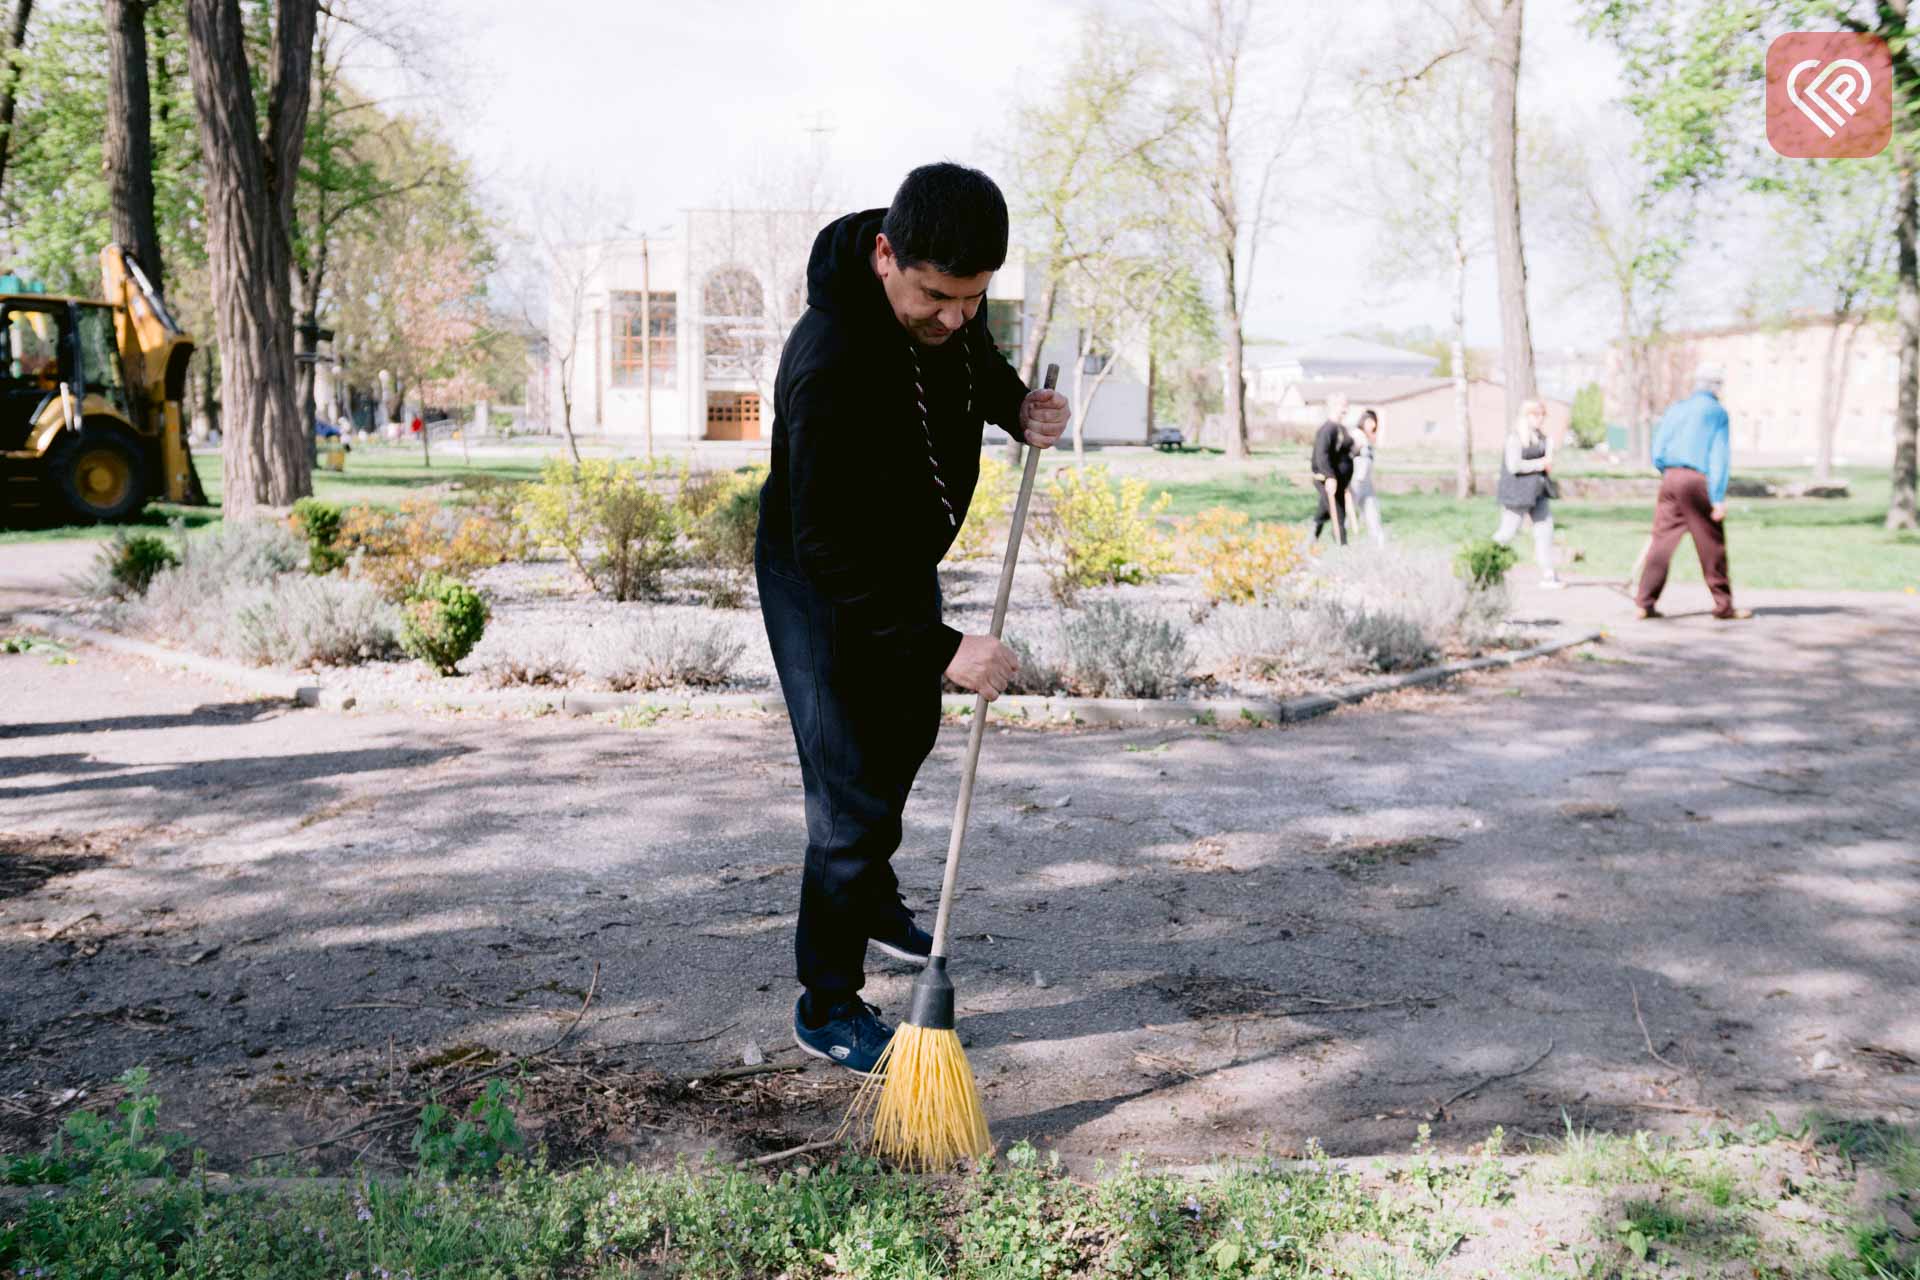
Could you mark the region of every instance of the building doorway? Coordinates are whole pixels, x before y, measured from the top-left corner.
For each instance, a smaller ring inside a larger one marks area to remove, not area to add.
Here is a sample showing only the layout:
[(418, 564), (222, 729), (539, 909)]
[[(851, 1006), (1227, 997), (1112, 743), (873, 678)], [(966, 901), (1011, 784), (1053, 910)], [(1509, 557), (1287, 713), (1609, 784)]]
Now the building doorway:
[(757, 392), (713, 391), (708, 393), (706, 440), (755, 441), (761, 439), (761, 400)]

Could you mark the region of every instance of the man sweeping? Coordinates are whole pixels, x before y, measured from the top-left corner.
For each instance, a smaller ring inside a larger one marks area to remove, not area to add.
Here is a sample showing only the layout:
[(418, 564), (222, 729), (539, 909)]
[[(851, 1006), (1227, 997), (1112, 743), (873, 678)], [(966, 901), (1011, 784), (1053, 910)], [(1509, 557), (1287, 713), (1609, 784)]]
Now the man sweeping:
[(770, 474), (762, 493), (755, 566), (763, 617), (799, 754), (808, 834), (794, 953), (803, 993), (795, 1007), (794, 1036), (802, 1050), (862, 1074), (870, 1073), (893, 1032), (860, 997), (868, 943), (898, 960), (925, 962), (932, 942), (905, 905), (889, 862), (902, 837), (902, 812), (914, 778), (938, 736), (941, 678), (991, 699), (1003, 693), (1019, 666), (1011, 650), (990, 635), (964, 635), (943, 623), (936, 567), (963, 523), (978, 476), (983, 420), (1020, 434), (1035, 448), (1052, 447), (1069, 421), (1068, 401), (1057, 392), (1029, 392), (989, 336), (983, 306), (991, 276), (1005, 263), (1009, 221), (1002, 193), (986, 174), (945, 162), (913, 169), (887, 208), (850, 214), (827, 225), (815, 239), (808, 267), (808, 306), (786, 343), (775, 386)]

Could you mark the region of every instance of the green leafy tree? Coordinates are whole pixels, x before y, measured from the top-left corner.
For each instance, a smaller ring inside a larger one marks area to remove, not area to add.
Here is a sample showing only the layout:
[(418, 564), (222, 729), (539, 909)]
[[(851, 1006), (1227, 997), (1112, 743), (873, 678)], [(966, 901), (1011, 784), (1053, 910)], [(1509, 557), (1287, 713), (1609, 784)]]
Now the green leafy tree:
[(1586, 0), (1589, 25), (1621, 49), (1628, 106), (1643, 125), (1643, 152), (1658, 188), (1711, 192), (1737, 188), (1792, 196), (1792, 184), (1811, 183), (1815, 204), (1830, 198), (1848, 170), (1835, 162), (1781, 161), (1751, 122), (1761, 118), (1766, 48), (1776, 36), (1792, 30), (1842, 29), (1884, 38), (1892, 55), (1893, 136), (1885, 156), (1893, 191), (1881, 241), (1891, 240), (1894, 310), (1898, 320), (1899, 376), (1890, 503), (1885, 522), (1889, 529), (1920, 529), (1920, 312), (1920, 99), (1920, 47), (1915, 47), (1906, 0)]
[(1606, 427), (1602, 389), (1598, 384), (1589, 382), (1580, 387), (1576, 393), (1571, 408), (1569, 430), (1575, 442), (1582, 448), (1594, 448), (1606, 440)]

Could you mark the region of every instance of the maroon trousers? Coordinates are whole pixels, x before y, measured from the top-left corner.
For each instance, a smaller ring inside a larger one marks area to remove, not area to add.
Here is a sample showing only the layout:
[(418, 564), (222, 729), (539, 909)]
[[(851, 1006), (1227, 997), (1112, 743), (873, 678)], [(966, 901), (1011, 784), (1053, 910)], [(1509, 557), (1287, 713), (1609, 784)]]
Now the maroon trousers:
[(1723, 524), (1713, 519), (1706, 477), (1700, 472), (1680, 467), (1669, 467), (1663, 474), (1657, 501), (1649, 552), (1638, 585), (1638, 606), (1653, 609), (1665, 585), (1672, 557), (1683, 535), (1691, 535), (1713, 601), (1715, 614), (1729, 614), (1734, 609), (1729, 579), (1727, 550)]

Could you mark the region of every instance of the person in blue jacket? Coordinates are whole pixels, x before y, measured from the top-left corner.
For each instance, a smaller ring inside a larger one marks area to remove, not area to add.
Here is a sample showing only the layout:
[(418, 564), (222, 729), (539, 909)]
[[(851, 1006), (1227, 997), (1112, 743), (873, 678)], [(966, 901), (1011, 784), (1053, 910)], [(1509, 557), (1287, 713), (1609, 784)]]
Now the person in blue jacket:
[(1661, 616), (1657, 608), (1673, 555), (1683, 535), (1691, 535), (1713, 603), (1713, 617), (1724, 620), (1750, 619), (1752, 611), (1735, 607), (1730, 586), (1724, 523), (1730, 463), (1730, 428), (1728, 414), (1718, 398), (1725, 376), (1717, 367), (1703, 366), (1696, 375), (1694, 393), (1668, 407), (1657, 427), (1652, 444), (1652, 461), (1661, 476), (1651, 539), (1637, 587), (1637, 615), (1643, 619)]

